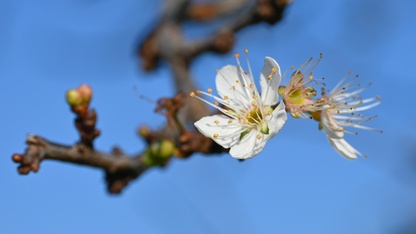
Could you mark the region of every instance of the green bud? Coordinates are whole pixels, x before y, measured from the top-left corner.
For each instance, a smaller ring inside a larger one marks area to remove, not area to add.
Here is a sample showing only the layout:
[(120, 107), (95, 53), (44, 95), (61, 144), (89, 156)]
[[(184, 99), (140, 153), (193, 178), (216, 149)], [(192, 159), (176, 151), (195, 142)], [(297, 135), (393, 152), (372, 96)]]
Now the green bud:
[(82, 99), (80, 94), (77, 90), (73, 89), (71, 89), (67, 91), (66, 96), (66, 100), (69, 105), (74, 106), (81, 105), (82, 103)]
[(151, 149), (154, 149), (153, 152), (156, 153), (159, 158), (170, 158), (173, 154), (175, 150), (175, 147), (174, 143), (168, 140), (164, 140), (160, 142), (156, 144), (155, 143), (155, 147), (151, 147)]
[(164, 166), (169, 160), (172, 157), (175, 150), (175, 146), (174, 143), (168, 140), (161, 140), (163, 141), (159, 142), (152, 143), (143, 155), (143, 161), (146, 165), (151, 166)]

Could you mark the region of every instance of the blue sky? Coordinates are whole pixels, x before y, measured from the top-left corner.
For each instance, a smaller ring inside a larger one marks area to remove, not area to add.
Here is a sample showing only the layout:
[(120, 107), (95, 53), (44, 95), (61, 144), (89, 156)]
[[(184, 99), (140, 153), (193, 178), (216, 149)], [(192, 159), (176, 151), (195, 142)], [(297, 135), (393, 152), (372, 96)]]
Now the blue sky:
[[(275, 57), (284, 71), (292, 65), (299, 66), (312, 56), (317, 57), (321, 51), (325, 57), (315, 71), (315, 76), (323, 76), (330, 88), (351, 70), (360, 75), (360, 83), (374, 83), (362, 96), (369, 97), (380, 94), (384, 103), (366, 113), (379, 116), (367, 125), (384, 130), (384, 134), (362, 131), (356, 136), (349, 136), (346, 140), (370, 158), (346, 161), (330, 147), (323, 132), (319, 132), (314, 121), (289, 119), (282, 131), (268, 143), (264, 151), (253, 159), (240, 163), (226, 154), (208, 157), (198, 155), (186, 160), (173, 160), (169, 168), (152, 170), (133, 183), (119, 197), (106, 194), (102, 172), (95, 169), (49, 161), (42, 162), (40, 173), (20, 176), (10, 158), (13, 153), (22, 153), (25, 148), (24, 140), (28, 133), (35, 133), (57, 142), (71, 144), (79, 138), (72, 124), (73, 117), (64, 101), (65, 91), (82, 83), (89, 83), (94, 89), (93, 106), (99, 113), (98, 126), (103, 132), (96, 142), (97, 149), (109, 152), (115, 144), (131, 154), (140, 151), (145, 145), (135, 136), (135, 128), (144, 122), (155, 128), (164, 124), (164, 118), (154, 113), (152, 105), (138, 98), (132, 87), (137, 86), (139, 93), (153, 99), (173, 94), (170, 70), (165, 66), (152, 73), (145, 73), (139, 69), (135, 50), (137, 43), (155, 23), (161, 10), (162, 1), (59, 0), (1, 0), (0, 6), (0, 99), (3, 103), (0, 118), (0, 218), (0, 232), (5, 233), (274, 233), (396, 233), (410, 227), (416, 218), (415, 115), (412, 96), (416, 81), (412, 70), (416, 64), (415, 1), (359, 0), (317, 1), (297, 0), (288, 8), (283, 21), (275, 26), (260, 25), (238, 32), (235, 52), (242, 52), (245, 47), (250, 51), (250, 62), (255, 74), (259, 73), (265, 56)], [(236, 62), (231, 54), (224, 56), (206, 54), (193, 61), (192, 72), (200, 88), (214, 87), (215, 69)], [(205, 35), (197, 24), (186, 24), (186, 34), (190, 39)]]

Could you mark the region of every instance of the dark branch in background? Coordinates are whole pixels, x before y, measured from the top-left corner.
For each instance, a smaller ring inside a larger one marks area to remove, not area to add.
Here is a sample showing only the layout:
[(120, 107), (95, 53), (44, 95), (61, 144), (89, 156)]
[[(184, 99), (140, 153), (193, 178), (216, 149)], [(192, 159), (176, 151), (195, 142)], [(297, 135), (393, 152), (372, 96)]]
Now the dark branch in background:
[[(19, 174), (27, 174), (31, 171), (35, 172), (39, 171), (41, 160), (54, 160), (99, 168), (105, 172), (108, 191), (112, 193), (120, 193), (130, 181), (137, 178), (148, 169), (155, 167), (165, 167), (173, 156), (180, 158), (188, 157), (197, 152), (210, 155), (225, 151), (224, 149), (198, 132), (187, 127), (200, 118), (209, 114), (207, 107), (193, 99), (187, 98), (187, 94), (197, 89), (191, 76), (189, 69), (192, 61), (198, 56), (207, 52), (222, 54), (228, 53), (233, 48), (235, 40), (235, 34), (240, 30), (251, 25), (263, 22), (274, 24), (282, 18), (283, 11), (290, 0), (227, 0), (210, 3), (197, 3), (187, 0), (166, 0), (163, 14), (159, 23), (141, 44), (139, 51), (143, 69), (149, 71), (157, 69), (160, 61), (164, 60), (171, 67), (175, 86), (178, 95), (172, 98), (160, 98), (156, 111), (167, 117), (168, 125), (159, 130), (153, 131), (144, 126), (139, 129), (139, 135), (147, 142), (147, 148), (137, 155), (126, 155), (120, 149), (116, 148), (109, 154), (96, 151), (93, 144), (100, 131), (96, 129), (97, 113), (88, 107), (92, 96), (92, 89), (85, 84), (76, 89), (69, 90), (67, 94), (67, 101), (76, 117), (74, 122), (81, 139), (71, 147), (51, 142), (39, 136), (29, 135), (26, 140), (27, 148), (23, 154), (16, 154), (12, 156), (13, 161), (19, 164), (18, 170)], [(212, 36), (195, 41), (187, 41), (183, 36), (181, 25), (186, 21), (193, 21), (203, 23), (208, 23), (218, 20), (223, 22)]]

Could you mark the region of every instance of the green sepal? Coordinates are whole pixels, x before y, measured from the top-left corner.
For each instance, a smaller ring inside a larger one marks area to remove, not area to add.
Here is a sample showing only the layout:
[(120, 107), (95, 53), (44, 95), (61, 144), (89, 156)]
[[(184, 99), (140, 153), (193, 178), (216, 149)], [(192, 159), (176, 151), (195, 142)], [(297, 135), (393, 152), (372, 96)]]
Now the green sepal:
[(242, 132), (239, 139), (240, 140), (246, 135), (250, 132), (250, 130), (246, 130)]

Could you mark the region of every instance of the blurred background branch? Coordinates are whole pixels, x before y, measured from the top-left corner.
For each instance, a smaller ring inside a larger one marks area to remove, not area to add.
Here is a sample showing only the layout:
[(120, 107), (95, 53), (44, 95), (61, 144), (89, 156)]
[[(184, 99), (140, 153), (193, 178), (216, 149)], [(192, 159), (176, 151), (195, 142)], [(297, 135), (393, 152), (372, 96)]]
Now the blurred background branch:
[[(27, 148), (23, 154), (16, 154), (12, 156), (13, 161), (19, 164), (18, 171), (21, 175), (39, 171), (42, 160), (53, 160), (99, 168), (105, 172), (108, 191), (112, 193), (120, 193), (130, 181), (139, 177), (143, 172), (152, 167), (165, 167), (173, 155), (180, 158), (188, 157), (196, 152), (207, 154), (215, 154), (224, 150), (212, 141), (189, 127), (197, 120), (209, 114), (208, 108), (196, 100), (187, 98), (187, 94), (197, 89), (190, 72), (192, 61), (199, 55), (210, 52), (221, 54), (229, 53), (234, 46), (236, 34), (241, 29), (260, 23), (275, 24), (282, 18), (285, 9), (290, 1), (286, 0), (260, 0), (256, 1), (242, 0), (232, 0), (205, 2), (182, 0), (166, 0), (163, 13), (159, 22), (140, 45), (138, 53), (141, 59), (141, 67), (147, 71), (156, 70), (162, 61), (168, 64), (171, 70), (177, 96), (170, 98), (160, 98), (156, 110), (167, 118), (168, 124), (161, 129), (153, 131), (146, 127), (140, 127), (139, 133), (147, 143), (147, 147), (140, 153), (135, 155), (126, 155), (120, 149), (116, 148), (109, 154), (95, 150), (93, 142), (101, 133), (96, 127), (98, 113), (89, 107), (92, 96), (92, 89), (86, 85), (82, 85), (77, 89), (68, 90), (67, 99), (73, 113), (76, 114), (75, 124), (81, 139), (71, 147), (51, 142), (39, 136), (29, 135), (26, 140)], [(182, 25), (188, 21), (194, 21), (202, 24), (221, 21), (214, 34), (206, 38), (190, 41), (184, 37)]]

